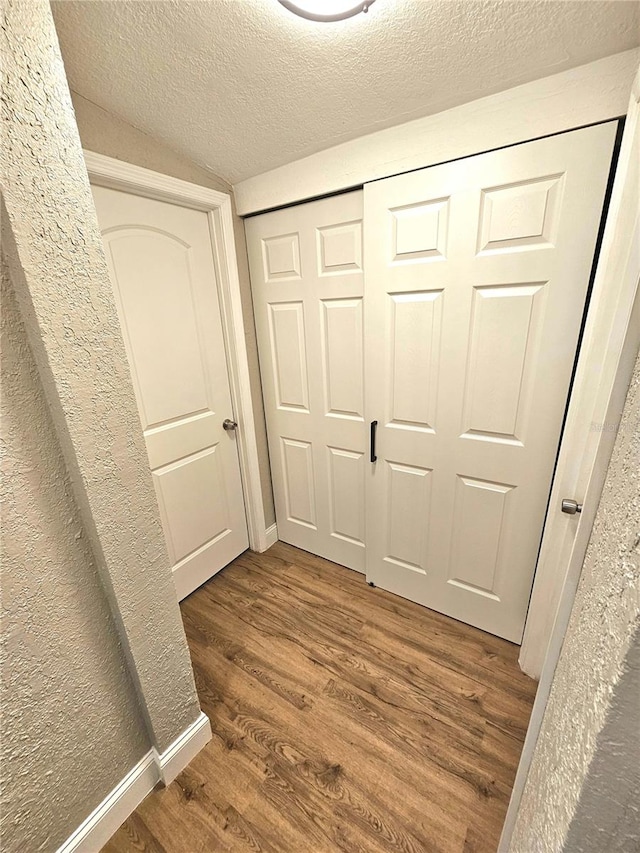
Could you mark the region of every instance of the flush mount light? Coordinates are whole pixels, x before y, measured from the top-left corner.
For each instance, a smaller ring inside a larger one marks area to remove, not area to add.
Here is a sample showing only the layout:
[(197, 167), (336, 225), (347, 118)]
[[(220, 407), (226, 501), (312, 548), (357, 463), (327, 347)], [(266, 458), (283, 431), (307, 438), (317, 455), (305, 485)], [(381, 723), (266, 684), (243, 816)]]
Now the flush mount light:
[(278, 0), (282, 5), (292, 12), (300, 16), (313, 21), (326, 22), (340, 21), (358, 14), (362, 12), (366, 12), (375, 0), (361, 0), (357, 3), (352, 0)]

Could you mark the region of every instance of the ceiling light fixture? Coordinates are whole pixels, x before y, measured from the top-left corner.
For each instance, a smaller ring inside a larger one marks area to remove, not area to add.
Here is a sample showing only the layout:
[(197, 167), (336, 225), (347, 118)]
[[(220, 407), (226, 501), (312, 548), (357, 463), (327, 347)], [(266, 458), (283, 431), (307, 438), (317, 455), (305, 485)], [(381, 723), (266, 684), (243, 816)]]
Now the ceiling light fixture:
[(357, 3), (352, 0), (278, 0), (284, 7), (295, 14), (312, 21), (327, 22), (340, 21), (356, 15), (362, 12), (366, 12), (375, 0), (361, 0)]

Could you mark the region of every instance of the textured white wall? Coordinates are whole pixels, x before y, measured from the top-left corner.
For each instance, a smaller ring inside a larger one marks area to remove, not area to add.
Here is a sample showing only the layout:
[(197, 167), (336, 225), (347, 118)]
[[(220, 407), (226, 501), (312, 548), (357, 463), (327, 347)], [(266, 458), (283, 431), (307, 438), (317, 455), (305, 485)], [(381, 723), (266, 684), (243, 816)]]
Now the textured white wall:
[[(163, 143), (151, 137), (76, 93), (72, 92), (72, 99), (81, 140), (85, 149), (216, 190), (233, 195), (230, 185), (210, 171), (200, 167), (175, 152)], [(234, 213), (234, 229), (250, 377), (257, 437), (262, 493), (267, 527), (275, 522), (275, 511), (273, 498), (261, 384), (244, 227), (242, 220)]]
[(18, 643), (26, 661), (7, 659), (10, 677), (3, 707), (3, 748), (8, 756), (4, 824), (10, 840), (1, 847), (12, 852), (53, 848), (71, 833), (151, 744), (162, 753), (200, 714), (189, 656), (167, 556), (99, 230), (51, 14), (47, 0), (11, 0), (0, 7), (3, 128), (2, 174), (3, 200), (3, 244), (19, 318), (9, 295), (6, 411), (8, 483), (8, 563), (3, 572), (3, 586), (8, 592), (10, 640)]
[(148, 750), (149, 740), (89, 544), (71, 489), (69, 479), (6, 270), (2, 267), (2, 493), (3, 610), (2, 725), (3, 818), (2, 849), (8, 851), (55, 850)]
[[(625, 661), (640, 621), (640, 366), (639, 360), (634, 372), (565, 639), (519, 809), (510, 847), (511, 853), (557, 853), (577, 850), (578, 826), (572, 828), (571, 847), (565, 843), (572, 820), (585, 817), (581, 806), (582, 798), (589, 795), (590, 785), (584, 785), (594, 761), (598, 758), (597, 744), (608, 714), (612, 708), (612, 697), (625, 669)], [(607, 811), (623, 808), (634, 780), (632, 775), (610, 780), (607, 796), (611, 798)], [(623, 722), (621, 748), (630, 753), (638, 748), (639, 715), (637, 697), (634, 710)], [(600, 851), (616, 850), (603, 842)], [(601, 747), (606, 750), (606, 736)]]
[(565, 853), (630, 853), (640, 850), (640, 625), (625, 660), (623, 672), (614, 692), (606, 722), (597, 739), (596, 749), (564, 847)]

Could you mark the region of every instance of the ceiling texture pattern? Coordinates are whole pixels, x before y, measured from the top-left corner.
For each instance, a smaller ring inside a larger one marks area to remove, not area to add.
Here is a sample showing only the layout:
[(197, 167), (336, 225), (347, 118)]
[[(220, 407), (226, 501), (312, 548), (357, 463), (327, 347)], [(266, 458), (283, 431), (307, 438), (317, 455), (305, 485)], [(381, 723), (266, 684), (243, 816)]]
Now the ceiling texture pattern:
[(623, 0), (581, 2), (538, 0), (377, 0), (368, 13), (337, 23), (315, 23), (297, 17), (274, 0), (116, 0), (60, 0), (52, 5), (71, 89), (233, 183), (370, 132), (433, 113), (640, 45), (640, 4)]

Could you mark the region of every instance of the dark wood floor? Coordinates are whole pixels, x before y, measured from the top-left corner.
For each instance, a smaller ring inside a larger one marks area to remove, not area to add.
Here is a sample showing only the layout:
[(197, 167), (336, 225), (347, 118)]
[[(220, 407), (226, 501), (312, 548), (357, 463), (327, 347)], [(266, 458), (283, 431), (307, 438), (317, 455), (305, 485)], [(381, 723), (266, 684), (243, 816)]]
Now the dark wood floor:
[(152, 793), (104, 848), (105, 853), (132, 851), (195, 853), (202, 851), (271, 851), (275, 853), (429, 853), (436, 852), (495, 853), (537, 685), (517, 669), (518, 647), (368, 585), (363, 576), (279, 542), (263, 556), (247, 552), (181, 604), (202, 707), (211, 720), (214, 738), (170, 787)]

